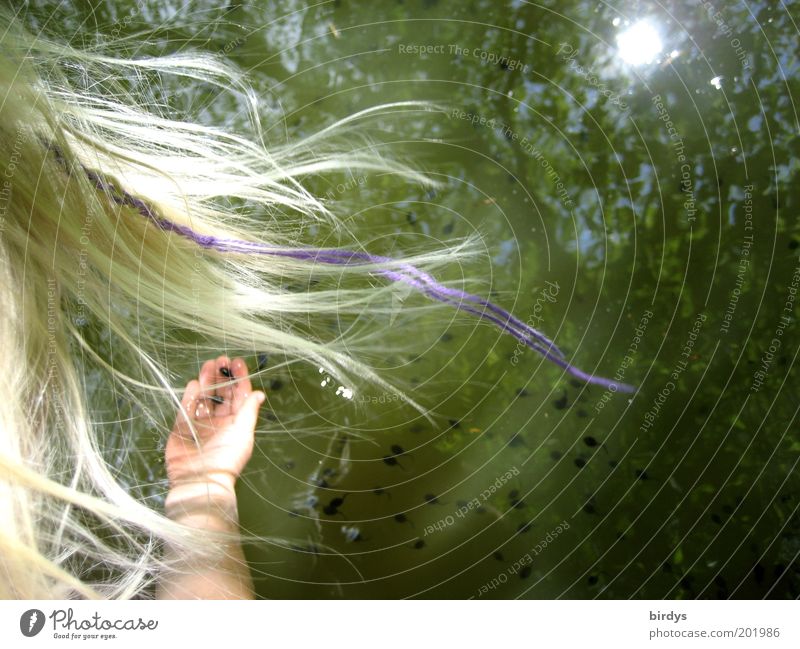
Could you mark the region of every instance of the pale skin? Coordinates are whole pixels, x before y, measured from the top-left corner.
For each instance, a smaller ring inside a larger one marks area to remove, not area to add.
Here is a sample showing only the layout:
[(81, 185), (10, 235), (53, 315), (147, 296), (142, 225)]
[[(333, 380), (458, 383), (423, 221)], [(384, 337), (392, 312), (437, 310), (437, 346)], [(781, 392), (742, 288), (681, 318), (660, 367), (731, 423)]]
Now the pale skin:
[[(262, 392), (252, 390), (245, 361), (241, 358), (230, 359), (225, 355), (209, 361), (202, 366), (198, 379), (187, 383), (182, 400), (183, 413), (179, 411), (176, 423), (167, 441), (165, 459), (170, 486), (165, 505), (167, 516), (189, 527), (237, 534), (238, 524), (235, 483), (252, 454), (255, 428), (260, 407), (267, 396)], [(166, 558), (180, 561), (181, 573), (167, 575), (158, 583), (157, 594), (158, 599), (251, 599), (254, 595), (252, 581), (239, 541), (224, 541), (225, 558), (211, 565), (198, 561), (190, 556), (178, 556), (173, 548), (166, 548)], [(197, 440), (192, 434), (187, 418), (191, 419), (197, 434)]]

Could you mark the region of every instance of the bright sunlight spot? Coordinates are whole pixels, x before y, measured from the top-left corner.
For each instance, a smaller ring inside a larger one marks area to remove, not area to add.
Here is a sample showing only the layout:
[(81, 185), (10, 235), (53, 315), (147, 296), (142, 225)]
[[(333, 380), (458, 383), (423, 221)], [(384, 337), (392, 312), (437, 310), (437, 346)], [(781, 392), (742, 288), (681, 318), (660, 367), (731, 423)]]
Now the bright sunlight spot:
[(634, 65), (650, 64), (662, 50), (663, 46), (660, 36), (654, 27), (647, 20), (641, 20), (633, 25), (617, 36), (617, 44), (620, 56), (625, 62)]

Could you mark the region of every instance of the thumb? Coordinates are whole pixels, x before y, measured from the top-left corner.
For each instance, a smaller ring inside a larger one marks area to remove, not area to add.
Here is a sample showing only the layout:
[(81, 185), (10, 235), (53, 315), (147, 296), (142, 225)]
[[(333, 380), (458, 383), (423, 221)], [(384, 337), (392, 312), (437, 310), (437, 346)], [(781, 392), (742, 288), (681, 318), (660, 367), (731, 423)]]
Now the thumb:
[(253, 433), (258, 417), (260, 407), (266, 399), (265, 393), (260, 391), (255, 391), (247, 397), (247, 399), (241, 405), (236, 415), (236, 426), (241, 430), (246, 430), (249, 434)]

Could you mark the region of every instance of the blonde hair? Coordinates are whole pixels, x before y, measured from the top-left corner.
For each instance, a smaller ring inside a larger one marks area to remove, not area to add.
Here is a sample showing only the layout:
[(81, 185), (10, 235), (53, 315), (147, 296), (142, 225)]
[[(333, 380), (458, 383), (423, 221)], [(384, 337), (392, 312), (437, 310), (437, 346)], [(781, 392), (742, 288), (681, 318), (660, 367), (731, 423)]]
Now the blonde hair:
[[(143, 412), (180, 407), (180, 391), (164, 368), (165, 353), (185, 351), (189, 345), (176, 332), (194, 330), (211, 356), (221, 349), (252, 349), (317, 366), (348, 386), (365, 380), (399, 396), (427, 416), (425, 408), (379, 375), (363, 360), (382, 331), (333, 333), (311, 323), (320, 317), (394, 312), (398, 308), (391, 282), (405, 282), (430, 298), (488, 320), (580, 379), (610, 386), (610, 381), (581, 372), (543, 335), (485, 300), (439, 284), (426, 272), (467, 259), (476, 251), (474, 238), (396, 260), (357, 251), (304, 248), (304, 230), (312, 220), (341, 242), (360, 245), (328, 206), (303, 188), (305, 178), (329, 173), (382, 172), (427, 185), (433, 183), (409, 167), (382, 157), (362, 134), (364, 122), (378, 115), (433, 109), (417, 101), (388, 104), (361, 111), (300, 140), (266, 148), (256, 95), (236, 68), (215, 55), (195, 53), (133, 59), (113, 55), (111, 49), (82, 50), (29, 34), (8, 10), (0, 8), (0, 19), (8, 27), (0, 38), (0, 342), (5, 364), (0, 386), (0, 598), (146, 597), (161, 573), (174, 569), (161, 558), (160, 545), (213, 555), (216, 537), (200, 542), (198, 532), (176, 524), (135, 496), (135, 478), (104, 459), (105, 424), (92, 418), (86, 374), (112, 387)], [(178, 75), (190, 82), (211, 84), (245, 102), (252, 132), (242, 135), (167, 115), (160, 105), (127, 87), (150, 84), (162, 74)], [(340, 283), (341, 278), (366, 279), (377, 275), (392, 281), (366, 287)], [(310, 276), (322, 282), (311, 290)]]
[[(411, 400), (355, 357), (360, 341), (331, 335), (326, 341), (307, 322), (310, 316), (390, 309), (391, 293), (385, 288), (343, 288), (330, 285), (341, 274), (369, 277), (375, 264), (332, 266), (294, 258), (227, 253), (201, 246), (144, 218), (137, 204), (199, 235), (292, 249), (302, 243), (302, 231), (311, 219), (337, 232), (337, 219), (328, 207), (303, 188), (302, 178), (332, 172), (391, 172), (413, 181), (428, 182), (419, 173), (382, 157), (362, 138), (353, 139), (364, 120), (380, 113), (425, 109), (418, 103), (391, 104), (360, 112), (302, 140), (267, 150), (261, 132), (258, 102), (239, 71), (215, 55), (194, 53), (134, 59), (78, 49), (29, 34), (5, 8), (0, 15), (7, 28), (0, 38), (0, 297), (0, 345), (6, 366), (0, 377), (0, 595), (5, 598), (128, 597), (146, 595), (160, 572), (169, 569), (158, 556), (161, 542), (196, 551), (198, 537), (132, 496), (125, 479), (103, 459), (103, 424), (94, 422), (87, 403), (86, 366), (98, 367), (106, 381), (145, 411), (168, 399), (174, 412), (180, 405), (180, 390), (162, 368), (163, 351), (187, 346), (173, 331), (193, 330), (205, 339), (208, 349), (254, 349), (312, 363), (351, 385), (357, 376)], [(138, 106), (142, 98), (125, 89), (125, 82), (167, 73), (215, 86), (246, 100), (253, 130), (249, 137), (163, 115), (158, 105)], [(404, 262), (431, 269), (467, 254), (469, 245), (405, 258)], [(98, 323), (113, 344), (113, 358), (105, 357), (91, 337), (89, 323)], [(315, 291), (286, 291), (285, 285), (307, 285), (311, 274), (332, 281)], [(132, 376), (119, 368), (141, 368), (141, 376)], [(342, 146), (343, 134), (361, 146)]]

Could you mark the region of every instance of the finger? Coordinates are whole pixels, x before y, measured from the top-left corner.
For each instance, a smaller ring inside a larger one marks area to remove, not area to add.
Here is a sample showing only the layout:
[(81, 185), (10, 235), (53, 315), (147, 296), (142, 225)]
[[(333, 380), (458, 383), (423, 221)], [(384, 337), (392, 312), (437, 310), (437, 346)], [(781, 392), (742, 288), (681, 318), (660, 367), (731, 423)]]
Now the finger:
[(199, 382), (203, 395), (206, 396), (213, 394), (213, 384), (215, 383), (216, 373), (216, 360), (208, 360), (203, 365), (199, 374)]
[(187, 385), (182, 395), (181, 404), (184, 409), (189, 413), (193, 413), (193, 409), (194, 401), (200, 396), (201, 388), (199, 381), (195, 379), (190, 381)]
[(231, 366), (232, 373), (237, 382), (233, 387), (232, 412), (237, 413), (252, 392), (252, 387), (246, 362), (241, 358), (235, 358)]
[(257, 391), (250, 394), (244, 402), (236, 415), (235, 426), (236, 430), (243, 436), (251, 440), (254, 435), (254, 431), (257, 421), (260, 407), (266, 399), (266, 395), (262, 391)]
[[(230, 360), (227, 356), (223, 355), (216, 359), (214, 383), (219, 385), (215, 390), (215, 395), (224, 400), (215, 407), (214, 412), (216, 416), (226, 416), (235, 412), (234, 405), (234, 385), (230, 383), (234, 378)], [(229, 385), (221, 385), (226, 383)]]

